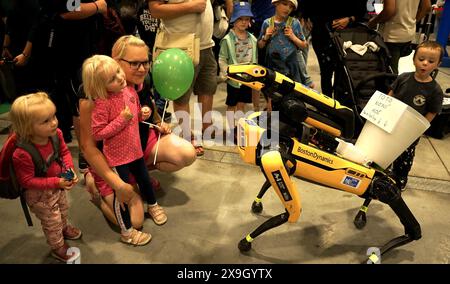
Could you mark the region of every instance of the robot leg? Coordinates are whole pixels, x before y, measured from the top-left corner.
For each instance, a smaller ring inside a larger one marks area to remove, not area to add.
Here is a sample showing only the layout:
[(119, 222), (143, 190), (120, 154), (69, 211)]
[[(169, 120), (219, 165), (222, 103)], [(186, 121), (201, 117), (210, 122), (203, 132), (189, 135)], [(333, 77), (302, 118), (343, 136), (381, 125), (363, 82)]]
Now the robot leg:
[(262, 200), (262, 198), (266, 192), (270, 187), (271, 186), (270, 182), (266, 180), (260, 190), (260, 191), (255, 199), (252, 204), (252, 206), (251, 208), (253, 213), (261, 213), (263, 209)]
[(387, 176), (374, 177), (374, 179), (369, 194), (371, 198), (377, 199), (384, 203), (388, 204), (397, 216), (405, 229), (405, 235), (403, 235), (393, 239), (387, 243), (380, 249), (381, 255), (389, 251), (394, 248), (404, 245), (414, 240), (417, 240), (421, 238), (421, 228), (419, 223), (402, 198), (400, 190), (392, 179)]
[(368, 210), (368, 207), (372, 199), (370, 198), (366, 198), (363, 204), (360, 208), (354, 219), (353, 223), (357, 229), (363, 229), (365, 226), (367, 222), (367, 219), (366, 214)]
[(261, 160), (261, 167), (265, 176), (267, 181), (259, 193), (263, 195), (266, 189), (267, 191), (269, 183), (273, 188), (285, 206), (286, 212), (273, 217), (262, 224), (255, 230), (249, 234), (239, 242), (238, 247), (240, 251), (247, 251), (251, 249), (251, 242), (258, 236), (266, 231), (278, 226), (286, 222), (296, 222), (300, 215), (301, 210), (300, 199), (295, 184), (290, 178), (288, 172), (285, 167), (281, 155), (278, 151), (270, 151), (262, 155)]

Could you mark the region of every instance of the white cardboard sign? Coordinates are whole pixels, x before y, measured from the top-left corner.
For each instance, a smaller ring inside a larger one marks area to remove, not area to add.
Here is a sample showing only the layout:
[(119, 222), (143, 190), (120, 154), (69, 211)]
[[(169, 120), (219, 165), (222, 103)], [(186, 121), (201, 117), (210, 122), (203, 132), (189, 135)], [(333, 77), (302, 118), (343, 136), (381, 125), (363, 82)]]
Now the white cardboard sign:
[(361, 116), (384, 130), (389, 133), (391, 133), (395, 127), (399, 120), (406, 110), (407, 106), (406, 104), (396, 99), (381, 92), (376, 91), (371, 98), (362, 111)]

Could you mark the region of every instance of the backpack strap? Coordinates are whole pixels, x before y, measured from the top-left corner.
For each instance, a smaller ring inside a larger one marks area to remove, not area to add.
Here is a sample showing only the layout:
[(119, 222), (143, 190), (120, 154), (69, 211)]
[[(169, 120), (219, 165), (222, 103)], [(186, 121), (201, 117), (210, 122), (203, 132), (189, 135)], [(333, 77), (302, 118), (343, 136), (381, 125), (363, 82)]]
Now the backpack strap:
[(51, 135), (51, 140), (53, 148), (53, 153), (48, 162), (48, 167), (54, 161), (56, 161), (58, 164), (62, 166), (63, 163), (61, 158), (60, 155), (60, 140), (58, 136), (56, 135), (52, 136)]
[[(293, 17), (289, 16), (287, 20), (286, 21), (285, 27), (291, 27), (293, 22)], [(275, 22), (274, 17), (273, 15), (269, 20), (269, 27), (273, 27), (275, 26)]]
[(33, 163), (35, 167), (35, 176), (40, 177), (45, 177), (48, 168), (54, 160), (55, 161), (62, 166), (62, 162), (60, 157), (59, 148), (60, 143), (59, 139), (57, 135), (51, 136), (51, 140), (53, 149), (53, 155), (49, 158), (48, 162), (44, 161), (40, 153), (36, 147), (31, 143), (21, 141), (17, 143), (17, 147), (24, 149), (25, 151), (29, 153), (32, 159)]
[(293, 22), (293, 17), (289, 16), (286, 22), (286, 27), (291, 27)]
[(20, 200), (23, 211), (27, 222), (28, 226), (33, 226), (33, 224), (29, 210), (24, 196), (23, 191), (22, 191), (20, 195)]

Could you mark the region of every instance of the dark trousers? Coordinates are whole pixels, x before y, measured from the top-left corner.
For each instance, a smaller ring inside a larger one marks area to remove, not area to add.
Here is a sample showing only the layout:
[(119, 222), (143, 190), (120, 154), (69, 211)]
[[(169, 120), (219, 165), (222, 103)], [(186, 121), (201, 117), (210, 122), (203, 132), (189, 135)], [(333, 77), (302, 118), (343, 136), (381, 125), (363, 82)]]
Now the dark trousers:
[(54, 91), (51, 92), (51, 97), (56, 106), (57, 111), (56, 113), (59, 123), (59, 127), (63, 133), (64, 139), (66, 143), (70, 143), (72, 141), (71, 128), (73, 124), (73, 116), (78, 116), (78, 99), (77, 94), (81, 81), (79, 77), (79, 73), (77, 72), (70, 73), (66, 72), (65, 74), (57, 75), (56, 79)]
[(326, 95), (331, 97), (333, 92), (332, 79), (333, 74), (336, 68), (337, 57), (337, 53), (331, 40), (329, 33), (326, 30), (314, 31), (314, 28), (312, 32), (312, 37), (311, 41), (318, 60), (320, 70), (321, 80), (321, 87), (322, 93)]
[(408, 179), (408, 175), (412, 167), (413, 162), (415, 155), (415, 149), (420, 139), (418, 139), (405, 150), (393, 163), (392, 172), (397, 183), (400, 189), (405, 189)]
[(390, 64), (392, 69), (395, 74), (398, 74), (398, 65), (400, 57), (407, 56), (412, 52), (411, 46), (411, 42), (399, 43), (391, 43), (387, 42), (386, 44), (388, 48), (391, 55), (391, 59)]
[(127, 231), (132, 227), (131, 219), (129, 210), (127, 204), (124, 204), (124, 209), (121, 207), (119, 202), (115, 193), (114, 194), (114, 199), (113, 203), (114, 209), (114, 213), (118, 224), (121, 229), (122, 232)]
[(154, 190), (151, 183), (146, 164), (145, 163), (144, 158), (140, 158), (130, 163), (118, 166), (115, 167), (120, 177), (124, 182), (129, 183), (129, 177), (130, 173), (132, 173), (139, 187), (139, 189), (144, 200), (150, 205), (156, 203), (156, 199), (155, 197)]

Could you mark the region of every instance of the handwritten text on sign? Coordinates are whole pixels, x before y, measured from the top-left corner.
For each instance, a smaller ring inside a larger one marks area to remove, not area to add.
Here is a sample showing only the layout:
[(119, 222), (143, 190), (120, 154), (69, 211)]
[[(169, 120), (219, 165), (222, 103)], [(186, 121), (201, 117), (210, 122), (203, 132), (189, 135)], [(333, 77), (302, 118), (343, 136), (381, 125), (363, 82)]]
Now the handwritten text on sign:
[(395, 98), (386, 95), (381, 92), (376, 91), (371, 98), (361, 113), (361, 116), (384, 130), (390, 134), (394, 128), (405, 111), (407, 107), (407, 105)]

